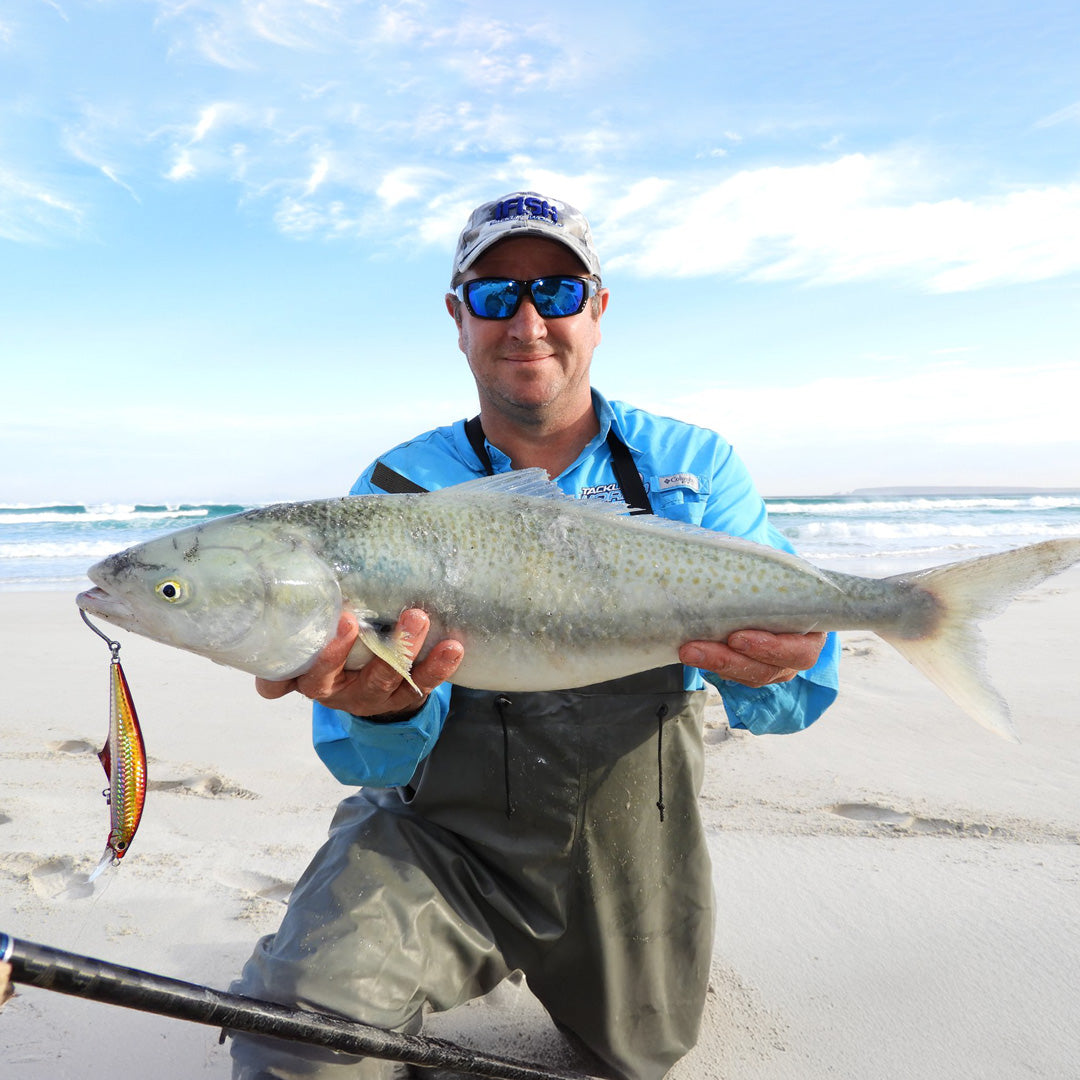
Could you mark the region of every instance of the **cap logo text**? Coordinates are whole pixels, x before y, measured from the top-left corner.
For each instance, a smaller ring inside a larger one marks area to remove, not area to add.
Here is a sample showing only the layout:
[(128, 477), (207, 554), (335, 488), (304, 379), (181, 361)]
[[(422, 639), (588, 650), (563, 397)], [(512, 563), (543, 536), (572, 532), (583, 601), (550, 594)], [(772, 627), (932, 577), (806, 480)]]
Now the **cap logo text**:
[(558, 225), (559, 220), (556, 206), (538, 198), (520, 196), (508, 199), (496, 204), (492, 220), (501, 221), (516, 216), (543, 217)]

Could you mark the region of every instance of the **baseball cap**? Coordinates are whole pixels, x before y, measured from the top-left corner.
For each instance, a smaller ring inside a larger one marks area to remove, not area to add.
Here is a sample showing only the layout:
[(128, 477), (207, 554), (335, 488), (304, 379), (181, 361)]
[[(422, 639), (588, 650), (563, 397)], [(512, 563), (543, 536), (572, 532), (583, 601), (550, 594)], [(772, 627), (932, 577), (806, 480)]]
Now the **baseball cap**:
[(591, 275), (600, 278), (600, 265), (586, 217), (570, 204), (529, 191), (512, 193), (496, 200), (482, 204), (473, 211), (458, 241), (453, 262), (452, 281), (469, 268), (482, 253), (501, 240), (516, 236), (536, 235), (560, 242), (572, 251), (583, 263)]

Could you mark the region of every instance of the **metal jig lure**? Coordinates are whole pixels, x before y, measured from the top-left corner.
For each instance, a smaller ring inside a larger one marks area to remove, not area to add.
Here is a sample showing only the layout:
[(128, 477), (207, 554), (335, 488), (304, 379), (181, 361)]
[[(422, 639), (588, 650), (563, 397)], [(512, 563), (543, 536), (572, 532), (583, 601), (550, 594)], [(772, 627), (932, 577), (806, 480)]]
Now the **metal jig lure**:
[(147, 777), (146, 753), (143, 738), (131, 693), (119, 659), (120, 643), (111, 639), (90, 622), (85, 612), (80, 609), (80, 615), (87, 626), (107, 643), (111, 652), (110, 675), (110, 719), (107, 740), (98, 755), (109, 781), (109, 786), (104, 792), (110, 811), (110, 829), (105, 850), (97, 866), (87, 880), (95, 880), (106, 867), (117, 864), (128, 851), (139, 825), (145, 800)]

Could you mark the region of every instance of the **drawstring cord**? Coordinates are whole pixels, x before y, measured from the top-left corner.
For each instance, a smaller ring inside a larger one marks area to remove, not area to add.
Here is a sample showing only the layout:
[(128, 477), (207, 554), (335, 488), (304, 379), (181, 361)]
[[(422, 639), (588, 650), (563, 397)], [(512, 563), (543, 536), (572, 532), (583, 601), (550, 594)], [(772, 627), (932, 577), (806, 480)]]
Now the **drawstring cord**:
[(506, 807), (506, 817), (510, 818), (514, 812), (514, 807), (511, 796), (510, 749), (509, 744), (509, 735), (506, 711), (512, 705), (512, 701), (504, 695), (499, 695), (493, 700), (499, 716), (503, 735), (504, 780)]
[(658, 729), (658, 799), (656, 805), (659, 811), (660, 822), (664, 822), (665, 810), (663, 791), (663, 728), (664, 720), (668, 712), (667, 704), (662, 704), (657, 711)]

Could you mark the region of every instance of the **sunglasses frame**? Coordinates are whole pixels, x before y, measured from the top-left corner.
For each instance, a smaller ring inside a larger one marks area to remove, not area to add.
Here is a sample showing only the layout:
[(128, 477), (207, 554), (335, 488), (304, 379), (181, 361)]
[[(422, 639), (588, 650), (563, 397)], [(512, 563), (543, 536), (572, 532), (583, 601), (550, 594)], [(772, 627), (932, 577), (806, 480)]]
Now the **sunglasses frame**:
[[(601, 285), (593, 278), (567, 274), (550, 274), (533, 279), (514, 279), (509, 277), (493, 276), (474, 279), (461, 283), (452, 289), (454, 294), (474, 317), (487, 321), (504, 321), (514, 317), (527, 294), (543, 319), (554, 319), (570, 317), (581, 313), (590, 299), (599, 292)], [(534, 289), (538, 283), (550, 281), (554, 279), (575, 281), (583, 285), (582, 301), (576, 310), (559, 315), (544, 315), (540, 313)], [(469, 287), (489, 282), (512, 283), (518, 287), (517, 299), (510, 311), (500, 317), (478, 313), (474, 308), (468, 294)]]

